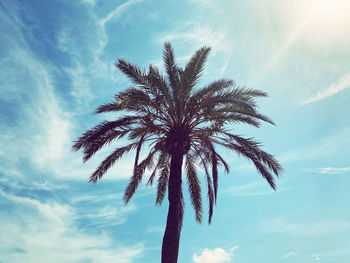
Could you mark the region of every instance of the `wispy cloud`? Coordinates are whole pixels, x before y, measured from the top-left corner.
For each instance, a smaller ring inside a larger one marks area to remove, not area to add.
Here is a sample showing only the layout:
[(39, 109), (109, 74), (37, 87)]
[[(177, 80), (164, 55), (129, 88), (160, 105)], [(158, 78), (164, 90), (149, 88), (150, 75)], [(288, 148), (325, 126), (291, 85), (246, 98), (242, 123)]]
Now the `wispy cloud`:
[(328, 156), (335, 153), (339, 147), (349, 143), (350, 139), (348, 135), (350, 131), (350, 127), (345, 127), (340, 130), (334, 132), (330, 135), (322, 138), (317, 143), (313, 143), (303, 147), (286, 152), (276, 158), (282, 162), (289, 162), (305, 160), (323, 156)]
[(282, 256), (281, 259), (286, 259), (291, 257), (295, 255), (295, 252), (291, 251), (287, 253)]
[[(101, 159), (96, 159), (83, 167), (80, 154), (71, 152), (72, 141), (76, 138), (78, 128), (75, 124), (76, 118), (75, 112), (69, 109), (58, 91), (59, 87), (54, 74), (60, 70), (51, 63), (38, 59), (28, 45), (20, 29), (16, 30), (7, 54), (7, 58), (1, 61), (2, 70), (0, 77), (4, 82), (0, 93), (3, 99), (15, 102), (20, 113), (14, 125), (10, 126), (1, 122), (0, 143), (0, 156), (3, 160), (3, 167), (6, 166), (6, 174), (11, 167), (15, 167), (22, 160), (28, 161), (33, 168), (44, 173), (45, 178), (41, 178), (39, 184), (53, 176), (60, 179), (87, 180), (89, 176), (98, 165)], [(72, 96), (78, 100), (90, 94), (88, 87), (89, 83), (85, 78), (87, 71), (79, 61), (79, 54), (76, 50), (76, 46), (69, 42), (69, 33), (64, 33), (57, 39), (61, 39), (60, 50), (72, 52), (76, 67), (65, 71), (73, 80)], [(124, 166), (118, 165), (118, 172), (114, 172), (112, 176), (107, 177), (115, 179), (128, 178), (131, 173), (128, 165), (124, 162)], [(9, 28), (17, 29), (18, 25), (9, 20)], [(26, 178), (31, 177), (25, 172)]]
[(286, 56), (287, 52), (298, 39), (299, 41), (299, 39), (310, 20), (310, 16), (309, 18), (297, 25), (295, 29), (289, 34), (287, 39), (285, 39), (285, 40), (280, 47), (273, 55), (265, 64), (260, 71), (256, 74), (252, 80), (252, 85), (254, 85), (267, 76), (271, 69), (280, 63), (281, 60)]
[(100, 26), (103, 38), (100, 41), (100, 46), (96, 53), (98, 57), (99, 56), (108, 43), (108, 35), (106, 31), (106, 23), (110, 22), (113, 19), (117, 19), (121, 17), (128, 9), (134, 5), (143, 1), (144, 0), (130, 0), (120, 5), (107, 14), (106, 16), (97, 20), (98, 25)]
[(231, 57), (231, 54), (227, 56), (226, 57), (224, 60), (224, 62), (222, 66), (219, 70), (223, 75), (226, 71), (229, 65)]
[(341, 77), (339, 80), (333, 83), (326, 89), (318, 93), (303, 101), (302, 104), (307, 104), (321, 100), (325, 99), (334, 95), (348, 88), (350, 88), (350, 72)]
[[(243, 185), (231, 187), (223, 190), (223, 194), (224, 193), (229, 196), (254, 196), (267, 195), (275, 193), (272, 189), (269, 188), (267, 184), (263, 184), (263, 182), (259, 181), (260, 182), (257, 181), (255, 182)], [(279, 191), (280, 193), (280, 188)]]
[(95, 0), (80, 0), (84, 3), (91, 4), (95, 4)]
[(104, 26), (106, 23), (113, 19), (117, 19), (118, 18), (129, 8), (133, 5), (137, 3), (144, 1), (142, 0), (130, 0), (122, 4), (110, 12), (103, 18), (99, 20), (100, 24)]
[(238, 244), (230, 249), (226, 250), (222, 248), (216, 248), (211, 250), (206, 248), (202, 250), (200, 254), (198, 255), (195, 253), (193, 256), (193, 262), (198, 263), (218, 263), (233, 262), (234, 252), (239, 248)]
[(73, 97), (75, 97), (78, 103), (83, 103), (83, 102), (87, 103), (93, 99), (93, 96), (89, 88), (89, 79), (87, 76), (86, 70), (79, 61), (75, 61), (76, 67), (74, 68), (69, 68), (65, 71), (71, 76), (72, 82), (72, 91), (71, 93)]
[(210, 0), (188, 0), (191, 2), (195, 3), (196, 5), (200, 5), (201, 7), (205, 7), (209, 9), (214, 13), (217, 13), (221, 15), (224, 13), (224, 8), (225, 8), (223, 4), (219, 2)]
[(217, 51), (227, 49), (227, 45), (225, 43), (226, 33), (222, 31), (215, 30), (215, 29), (209, 26), (200, 25), (195, 22), (190, 22), (176, 28), (172, 31), (160, 34), (156, 38), (157, 42), (161, 44), (167, 41), (175, 41), (181, 43), (189, 43), (195, 46), (201, 46), (205, 45), (211, 47), (215, 53)]
[(283, 233), (291, 235), (299, 235), (309, 237), (316, 237), (334, 235), (346, 230), (350, 230), (350, 221), (334, 220), (326, 220), (314, 222), (292, 223), (284, 220), (278, 219), (274, 220), (266, 221), (261, 226), (261, 231), (265, 233)]
[[(4, 84), (4, 91), (3, 97), (6, 98), (6, 94), (17, 94), (10, 99), (16, 102), (21, 114), (16, 123), (16, 127), (11, 127), (11, 131), (6, 134), (9, 140), (1, 141), (1, 149), (7, 152), (2, 156), (6, 159), (10, 158), (12, 163), (20, 159), (28, 159), (40, 167), (49, 167), (53, 168), (56, 161), (63, 158), (65, 148), (70, 141), (70, 134), (72, 126), (71, 122), (71, 114), (62, 108), (62, 102), (60, 96), (56, 94), (55, 89), (49, 69), (50, 65), (46, 65), (38, 60), (26, 43), (22, 34), (19, 31), (16, 36), (16, 41), (11, 47), (11, 51), (8, 55), (8, 60), (14, 61), (3, 71), (1, 78), (11, 80)], [(5, 125), (2, 125), (2, 131), (7, 131)], [(15, 70), (21, 67), (21, 71)]]
[[(37, 200), (4, 193), (0, 190), (0, 195), (7, 200), (15, 205), (18, 208), (4, 215), (0, 214), (1, 223), (0, 230), (2, 234), (0, 238), (1, 245), (0, 258), (6, 262), (39, 262), (43, 260), (54, 263), (59, 263), (78, 262), (92, 260), (91, 262), (114, 262), (131, 263), (135, 258), (140, 256), (143, 250), (143, 244), (140, 243), (133, 246), (124, 246), (116, 245), (107, 233), (99, 234), (89, 234), (77, 228), (76, 220), (79, 216), (73, 207), (55, 202), (50, 202), (44, 203)], [(25, 210), (26, 216), (22, 215)]]
[(120, 208), (108, 206), (98, 209), (95, 208), (97, 207), (91, 207), (91, 209), (90, 209), (85, 206), (84, 207), (83, 211), (81, 211), (80, 216), (85, 219), (88, 219), (89, 223), (86, 223), (86, 226), (96, 225), (100, 225), (105, 227), (106, 225), (111, 226), (122, 224), (126, 222), (127, 220), (126, 215), (137, 210), (137, 208), (134, 204), (130, 204), (127, 206), (123, 206)]
[(164, 226), (160, 226), (148, 225), (146, 228), (146, 233), (153, 233), (160, 234), (164, 233), (165, 228)]
[(330, 249), (319, 251), (316, 252), (311, 255), (314, 259), (319, 258), (327, 258), (329, 257), (334, 258), (340, 256), (346, 256), (350, 255), (350, 249), (348, 248), (338, 248), (336, 249)]
[(337, 168), (335, 167), (326, 167), (322, 168), (313, 168), (305, 169), (305, 171), (313, 172), (317, 173), (326, 174), (339, 174), (350, 173), (350, 167)]
[(73, 203), (86, 202), (95, 202), (95, 203), (108, 200), (122, 200), (123, 194), (124, 193), (118, 193), (114, 194), (110, 194), (104, 195), (106, 194), (92, 195), (81, 195), (73, 197), (72, 200)]

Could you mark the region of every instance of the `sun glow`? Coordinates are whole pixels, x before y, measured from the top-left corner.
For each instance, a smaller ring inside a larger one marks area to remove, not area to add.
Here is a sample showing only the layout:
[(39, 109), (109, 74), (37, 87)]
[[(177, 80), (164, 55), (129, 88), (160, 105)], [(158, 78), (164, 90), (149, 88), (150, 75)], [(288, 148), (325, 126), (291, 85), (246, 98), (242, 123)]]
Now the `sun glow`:
[[(315, 0), (313, 1), (300, 1), (295, 11), (299, 13), (298, 18), (308, 21), (308, 25), (305, 29), (309, 37), (319, 39), (319, 37), (324, 38), (345, 38), (350, 36), (345, 36), (344, 32), (348, 30), (350, 25), (350, 1), (344, 0), (337, 0), (333, 1), (327, 0)], [(301, 13), (303, 17), (300, 16)]]

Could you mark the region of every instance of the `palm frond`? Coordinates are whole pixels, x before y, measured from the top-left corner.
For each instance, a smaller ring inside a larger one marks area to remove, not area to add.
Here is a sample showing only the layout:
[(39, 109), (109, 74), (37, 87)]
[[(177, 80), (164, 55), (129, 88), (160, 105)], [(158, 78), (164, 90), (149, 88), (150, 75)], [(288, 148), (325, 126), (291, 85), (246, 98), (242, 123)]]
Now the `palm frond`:
[(115, 111), (117, 112), (123, 110), (123, 109), (118, 102), (108, 102), (110, 103), (106, 103), (100, 106), (96, 109), (95, 113), (98, 114), (106, 112), (111, 112)]
[(158, 179), (157, 190), (156, 204), (161, 205), (163, 201), (167, 189), (169, 178), (170, 168), (170, 164), (168, 155), (160, 165), (160, 174)]
[(218, 92), (234, 86), (235, 84), (233, 80), (227, 79), (221, 79), (219, 80), (213, 81), (213, 82), (203, 88), (200, 89), (195, 92), (192, 96), (192, 100), (197, 101), (201, 101), (205, 99), (209, 94), (214, 94), (214, 92)]
[(230, 171), (230, 168), (227, 162), (223, 159), (221, 155), (217, 153), (216, 155), (218, 159), (219, 162), (220, 160), (220, 163), (224, 166), (226, 174), (227, 172), (227, 175)]
[(121, 70), (134, 84), (139, 85), (144, 85), (146, 84), (145, 80), (145, 72), (140, 69), (140, 68), (123, 59), (118, 59), (118, 63), (115, 64), (115, 66)]
[(178, 86), (179, 81), (178, 76), (178, 68), (176, 64), (175, 58), (174, 51), (170, 43), (165, 41), (163, 55), (164, 64), (172, 92), (173, 98), (174, 100), (176, 97), (176, 93), (179, 91), (176, 89), (180, 88)]
[(193, 157), (189, 154), (187, 154), (186, 157), (186, 162), (185, 164), (188, 183), (188, 186), (190, 194), (191, 202), (196, 214), (196, 219), (198, 223), (201, 223), (202, 217), (202, 204), (201, 191), (200, 182), (198, 178), (195, 166)]
[(255, 155), (257, 159), (269, 167), (273, 172), (276, 176), (278, 176), (283, 172), (283, 168), (282, 167), (279, 163), (272, 155), (267, 153), (261, 149), (260, 148), (261, 144), (260, 143), (255, 141), (251, 138), (246, 139), (237, 135), (235, 135), (228, 133), (224, 133), (228, 136), (232, 139), (233, 139), (242, 146), (244, 147)]
[(112, 165), (126, 153), (137, 146), (138, 143), (132, 143), (128, 145), (120, 148), (118, 148), (114, 151), (104, 160), (90, 177), (89, 182), (94, 183), (95, 183), (102, 178), (102, 177)]
[(275, 125), (275, 123), (268, 117), (264, 115), (254, 111), (255, 112), (247, 111), (249, 112), (239, 109), (232, 108), (227, 110), (229, 111), (227, 112), (233, 112), (237, 115), (238, 114), (243, 117), (251, 119), (256, 119), (264, 121), (269, 123), (273, 125)]
[(104, 146), (109, 144), (116, 139), (119, 138), (123, 137), (129, 131), (127, 130), (112, 130), (108, 131), (99, 137), (94, 139), (88, 144), (84, 147), (83, 156), (83, 162), (85, 162), (89, 160), (92, 156)]
[(208, 169), (205, 163), (203, 162), (202, 162), (205, 172), (207, 181), (208, 195), (209, 204), (208, 219), (208, 224), (211, 224), (211, 221), (213, 213), (214, 199), (214, 195), (212, 181), (209, 174)]
[(164, 77), (160, 74), (158, 69), (152, 66), (149, 67), (149, 72), (147, 78), (151, 86), (158, 90), (162, 98), (165, 98), (165, 102), (161, 102), (165, 105), (164, 106), (168, 108), (170, 113), (170, 116), (173, 116), (174, 112), (174, 107), (169, 88)]
[(185, 111), (187, 116), (186, 117), (186, 121), (190, 121), (194, 122), (193, 118), (197, 114), (201, 111), (202, 107), (204, 107), (210, 98), (214, 93), (228, 88), (234, 85), (234, 81), (227, 79), (220, 79), (222, 80), (215, 81), (210, 84), (207, 86), (195, 92), (194, 93), (189, 100), (186, 106)]
[(163, 109), (161, 105), (155, 100), (150, 97), (150, 96), (146, 91), (131, 87), (123, 92), (119, 93), (117, 97), (120, 101), (120, 106), (127, 110), (131, 109), (132, 110), (146, 113), (157, 119), (165, 124), (171, 124), (172, 122), (168, 112)]
[(128, 186), (127, 187), (124, 194), (124, 198), (123, 199), (125, 204), (127, 204), (135, 192), (140, 182), (142, 177), (142, 173), (141, 172), (138, 168), (138, 164), (139, 156), (141, 149), (142, 145), (144, 142), (144, 138), (146, 134), (145, 132), (141, 137), (137, 145), (133, 172), (133, 176), (132, 176)]
[[(157, 147), (155, 146), (145, 159), (138, 165), (134, 168), (133, 176), (132, 176), (128, 185), (124, 193), (123, 201), (126, 204), (130, 201), (141, 181), (146, 169), (152, 167), (153, 163), (153, 158), (157, 150)], [(138, 147), (142, 144), (141, 139), (139, 143), (138, 142)], [(138, 160), (138, 157), (136, 153), (137, 158)], [(136, 164), (136, 159), (135, 162)]]
[(184, 80), (185, 86), (184, 84), (185, 90), (183, 90), (184, 95), (186, 98), (192, 89), (197, 83), (199, 79), (204, 68), (204, 65), (210, 51), (210, 47), (203, 47), (198, 50), (195, 53), (187, 64), (184, 71)]
[(214, 148), (214, 146), (211, 146), (210, 151), (211, 149), (211, 158), (212, 174), (214, 190), (214, 202), (216, 203), (217, 198), (218, 182), (218, 163), (217, 154)]
[(230, 142), (224, 143), (216, 142), (230, 149), (235, 151), (238, 155), (241, 155), (245, 157), (249, 160), (252, 161), (255, 166), (260, 174), (264, 177), (271, 187), (272, 189), (276, 191), (276, 186), (274, 178), (270, 172), (269, 171), (269, 167), (264, 165), (264, 163), (258, 158), (256, 154), (243, 146), (235, 143)]
[[(207, 195), (209, 203), (208, 216), (208, 224), (211, 224), (212, 217), (213, 213), (214, 201), (214, 195), (213, 186), (209, 171), (207, 165), (207, 161), (210, 157), (209, 158), (210, 154), (205, 152), (207, 151), (206, 150), (202, 150), (196, 147), (194, 147), (195, 151), (194, 149), (195, 155), (201, 160), (200, 164), (201, 163), (204, 169), (207, 181), (207, 191), (208, 189)], [(203, 158), (202, 154), (206, 156)]]
[(142, 145), (144, 143), (144, 139), (146, 135), (146, 132), (144, 132), (139, 141), (136, 149), (136, 154), (134, 164), (134, 174), (135, 174), (137, 169), (139, 157)]
[(157, 170), (160, 170), (162, 168), (162, 164), (165, 162), (166, 162), (167, 155), (166, 152), (160, 150), (160, 152), (157, 163), (154, 168), (153, 172), (151, 174), (147, 183), (147, 185), (152, 186), (154, 181), (154, 179), (157, 173)]
[[(117, 138), (120, 138), (126, 135), (130, 130), (124, 129), (131, 125), (141, 117), (133, 116), (126, 116), (114, 121), (105, 121), (84, 133), (78, 140), (74, 142), (72, 149), (77, 152), (79, 149), (84, 148), (84, 155), (83, 159), (85, 163), (88, 160), (99, 150), (105, 145), (110, 143)], [(122, 128), (118, 131), (117, 128)]]
[(242, 94), (242, 95), (252, 97), (268, 97), (268, 94), (266, 92), (256, 89), (249, 88), (243, 87), (241, 88)]

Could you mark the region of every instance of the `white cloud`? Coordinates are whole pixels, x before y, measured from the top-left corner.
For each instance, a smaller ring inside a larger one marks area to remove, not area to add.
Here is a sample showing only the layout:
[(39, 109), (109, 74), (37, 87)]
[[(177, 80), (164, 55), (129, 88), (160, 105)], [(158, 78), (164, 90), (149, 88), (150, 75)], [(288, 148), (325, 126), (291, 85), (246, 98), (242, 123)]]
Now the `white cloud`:
[(307, 171), (319, 173), (324, 174), (340, 174), (349, 173), (350, 171), (350, 167), (339, 168), (333, 167), (325, 167), (323, 168), (305, 169)]
[[(6, 166), (6, 173), (18, 164), (19, 160), (28, 160), (30, 164), (47, 176), (36, 180), (39, 185), (49, 181), (53, 176), (60, 179), (81, 180), (87, 180), (102, 159), (97, 159), (84, 165), (81, 160), (81, 153), (71, 153), (72, 141), (77, 138), (77, 134), (72, 132), (78, 128), (74, 124), (74, 112), (65, 109), (65, 104), (57, 92), (52, 72), (57, 72), (57, 68), (51, 64), (38, 60), (27, 45), (21, 32), (15, 23), (9, 20), (8, 27), (14, 29), (14, 36), (8, 40), (12, 41), (6, 58), (1, 61), (0, 65), (2, 69), (8, 69), (0, 71), (0, 78), (3, 82), (3, 88), (0, 93), (3, 99), (16, 102), (21, 113), (13, 126), (1, 125), (0, 140), (0, 155), (3, 160), (2, 167)], [(89, 72), (79, 61), (79, 53), (73, 48), (74, 44), (68, 41), (71, 37), (68, 31), (62, 31), (58, 38), (61, 50), (72, 54), (76, 67), (71, 69), (66, 69), (71, 75), (73, 82), (73, 95), (78, 100), (89, 95), (88, 82), (84, 80), (84, 76)], [(127, 162), (119, 162), (110, 172), (107, 177), (112, 179), (129, 178), (132, 169)], [(28, 179), (29, 175), (25, 177), (21, 175), (26, 183), (34, 178)]]
[[(62, 109), (60, 99), (55, 92), (51, 76), (48, 70), (51, 66), (38, 61), (27, 46), (21, 33), (17, 32), (16, 38), (6, 59), (2, 61), (1, 68), (8, 70), (3, 70), (0, 78), (5, 80), (2, 97), (9, 100), (17, 103), (18, 109), (21, 113), (14, 127), (9, 127), (2, 125), (2, 132), (7, 139), (1, 141), (1, 147), (3, 151), (3, 157), (11, 162), (15, 162), (20, 159), (28, 158), (40, 167), (52, 167), (55, 162), (63, 157), (65, 148), (70, 142), (69, 134), (72, 127), (70, 122), (71, 118), (70, 114)], [(14, 28), (17, 26), (12, 23)]]
[(98, 24), (101, 30), (102, 34), (102, 38), (99, 42), (99, 48), (96, 52), (95, 61), (96, 66), (99, 66), (104, 65), (103, 64), (99, 57), (102, 52), (107, 45), (108, 43), (108, 36), (106, 30), (106, 23), (107, 23), (114, 19), (114, 20), (118, 19), (130, 8), (134, 5), (138, 3), (144, 1), (142, 0), (130, 0), (120, 5), (106, 15), (105, 17), (97, 19), (96, 23)]
[(93, 96), (89, 88), (89, 79), (87, 76), (85, 67), (84, 67), (77, 61), (75, 62), (76, 66), (77, 67), (67, 69), (67, 73), (71, 76), (72, 80), (72, 91), (71, 93), (73, 97), (75, 97), (78, 103), (82, 103), (82, 101), (87, 102), (89, 102), (93, 97)]
[(208, 4), (212, 1), (210, 0), (190, 0), (195, 3), (206, 4)]
[(338, 81), (333, 83), (326, 89), (317, 93), (317, 94), (312, 96), (309, 98), (303, 101), (302, 104), (306, 104), (318, 101), (332, 96), (348, 88), (350, 88), (350, 73), (346, 73), (348, 74), (343, 75)]
[(21, 148), (20, 153), (25, 155), (25, 157), (30, 159), (38, 168), (52, 172), (52, 174), (59, 174), (60, 166), (67, 167), (67, 163), (72, 163), (72, 155), (70, 151), (72, 141), (71, 132), (73, 127), (71, 113), (64, 110), (61, 104), (59, 96), (55, 93), (49, 72), (45, 69), (43, 65), (36, 61), (31, 55), (27, 54), (21, 56), (17, 55), (17, 61), (23, 65), (30, 75), (30, 77), (37, 89), (32, 92), (33, 100), (32, 104), (24, 108), (24, 114), (31, 125), (26, 125), (26, 123), (21, 123), (19, 128), (13, 131), (14, 136), (27, 140), (24, 144), (19, 143), (17, 146)]
[(224, 14), (224, 10), (225, 6), (221, 2), (210, 0), (190, 0), (190, 2), (192, 2), (196, 5), (198, 5), (202, 7), (206, 7), (208, 9), (213, 13), (218, 13), (216, 14), (222, 15)]
[(287, 253), (282, 256), (281, 259), (286, 259), (295, 255), (295, 252), (291, 251)]
[(4, 167), (4, 164), (0, 169), (0, 173), (1, 173), (7, 176), (0, 176), (0, 184), (5, 185), (11, 189), (16, 189), (16, 191), (34, 191), (38, 190), (45, 191), (52, 191), (60, 189), (68, 188), (66, 184), (58, 184), (52, 180), (48, 180), (48, 178), (41, 178), (37, 180), (34, 180), (27, 175), (23, 174), (20, 170), (12, 169), (13, 168)]
[(291, 235), (299, 235), (309, 237), (316, 237), (334, 235), (350, 229), (350, 221), (334, 220), (325, 220), (316, 222), (296, 223), (291, 223), (282, 219), (275, 219), (264, 222), (261, 226), (261, 231), (265, 233), (283, 233)]
[(227, 49), (228, 46), (225, 43), (226, 34), (222, 31), (217, 30), (209, 26), (204, 26), (197, 23), (189, 22), (173, 31), (167, 32), (162, 34), (156, 38), (157, 42), (162, 44), (166, 41), (171, 41), (175, 40), (179, 42), (186, 43), (190, 43), (196, 46), (203, 46), (205, 45), (211, 47), (215, 53), (215, 51)]
[(0, 195), (14, 205), (17, 208), (5, 214), (0, 214), (1, 223), (0, 230), (2, 234), (0, 237), (1, 246), (0, 251), (0, 258), (5, 262), (24, 262), (28, 263), (35, 262), (43, 262), (62, 263), (86, 261), (97, 263), (114, 262), (127, 263), (131, 263), (135, 258), (140, 256), (143, 250), (143, 244), (139, 243), (132, 246), (124, 246), (116, 244), (107, 233), (93, 234), (83, 231), (76, 226), (76, 219), (80, 216), (73, 207), (55, 202), (49, 202), (43, 203), (37, 200), (8, 194), (1, 191)]
[[(226, 194), (230, 196), (256, 196), (274, 194), (275, 192), (269, 187), (267, 183), (266, 183), (261, 180), (255, 182), (243, 185), (236, 186), (228, 188), (223, 191)], [(282, 189), (278, 189), (278, 192), (281, 192)]]
[(310, 159), (323, 156), (328, 156), (336, 153), (338, 148), (343, 146), (346, 144), (350, 143), (350, 138), (348, 135), (350, 131), (350, 127), (346, 127), (341, 130), (332, 133), (332, 135), (323, 138), (318, 141), (317, 144), (314, 143), (298, 149), (292, 150), (281, 155), (276, 158), (282, 162), (282, 163), (286, 162), (299, 161)]
[(89, 220), (90, 223), (86, 223), (86, 226), (96, 225), (111, 226), (122, 224), (126, 222), (126, 215), (131, 212), (137, 211), (137, 207), (133, 204), (129, 204), (128, 206), (123, 206), (120, 208), (108, 206), (106, 206), (100, 209), (96, 209), (96, 207), (92, 207), (91, 209), (84, 207), (84, 209), (82, 212), (82, 217)]
[(97, 195), (81, 195), (73, 197), (72, 200), (73, 203), (86, 202), (99, 202), (109, 200), (122, 200), (123, 194), (124, 193), (117, 193), (115, 194), (109, 194), (105, 195), (101, 194)]
[(164, 226), (160, 226), (148, 225), (146, 228), (146, 232), (148, 233), (152, 233), (163, 234), (165, 230), (165, 227)]
[(233, 262), (234, 252), (239, 248), (238, 244), (227, 251), (222, 248), (216, 248), (212, 250), (206, 248), (202, 250), (202, 251), (200, 255), (194, 254), (193, 257), (193, 262), (198, 263), (216, 263)]
[(95, 0), (81, 0), (83, 3), (92, 4), (92, 5), (95, 4)]
[(219, 70), (223, 75), (226, 71), (230, 62), (231, 56), (231, 54), (227, 56), (226, 57), (224, 60), (224, 62), (222, 66)]
[(331, 249), (320, 251), (319, 251), (310, 256), (314, 257), (312, 258), (333, 258), (341, 256), (346, 256), (350, 255), (350, 249), (348, 248), (338, 248), (336, 249)]
[(103, 26), (108, 22), (113, 19), (117, 19), (118, 18), (129, 8), (135, 4), (144, 1), (142, 0), (130, 0), (122, 4), (110, 12), (109, 11), (108, 15), (101, 19), (100, 19), (99, 23)]

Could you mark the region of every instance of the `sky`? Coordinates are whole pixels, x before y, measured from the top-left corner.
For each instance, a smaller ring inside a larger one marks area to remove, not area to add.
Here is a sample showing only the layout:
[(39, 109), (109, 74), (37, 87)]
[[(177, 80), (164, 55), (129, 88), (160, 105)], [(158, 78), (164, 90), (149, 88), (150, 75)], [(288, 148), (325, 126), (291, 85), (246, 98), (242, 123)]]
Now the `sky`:
[[(122, 158), (96, 185), (88, 184), (88, 177), (115, 145), (105, 148), (86, 163), (82, 163), (82, 152), (71, 152), (72, 142), (86, 130), (106, 119), (114, 119), (113, 114), (93, 115), (99, 105), (112, 100), (115, 93), (133, 85), (114, 65), (119, 57), (145, 68), (150, 64), (163, 68), (161, 59), (164, 41), (170, 41), (174, 48), (178, 64), (184, 66), (191, 55), (201, 46), (211, 46), (211, 50), (201, 84), (222, 78), (231, 78), (239, 85), (263, 90), (269, 94), (268, 98), (259, 99), (260, 111), (275, 120), (276, 126), (265, 124), (259, 129), (241, 125), (232, 127), (234, 132), (245, 137), (253, 137), (262, 143), (265, 150), (275, 156), (283, 165), (284, 173), (277, 181), (277, 192), (273, 191), (249, 162), (230, 152), (222, 150), (232, 168), (229, 176), (220, 171), (218, 200), (211, 225), (196, 223), (187, 192), (185, 196), (186, 208), (180, 244), (179, 263), (243, 263), (260, 262), (313, 263), (350, 262), (350, 156), (350, 5), (348, 0), (268, 0), (226, 1), (192, 0), (164, 1), (148, 0), (111, 1), (92, 0), (70, 1), (0, 0), (0, 154), (0, 262), (104, 263), (115, 262), (121, 263), (160, 262), (161, 243), (167, 215), (167, 201), (161, 206), (155, 206), (155, 191), (143, 183), (127, 207), (122, 202), (122, 195), (131, 174), (133, 154)], [(207, 200), (204, 194), (203, 199), (207, 210)]]

